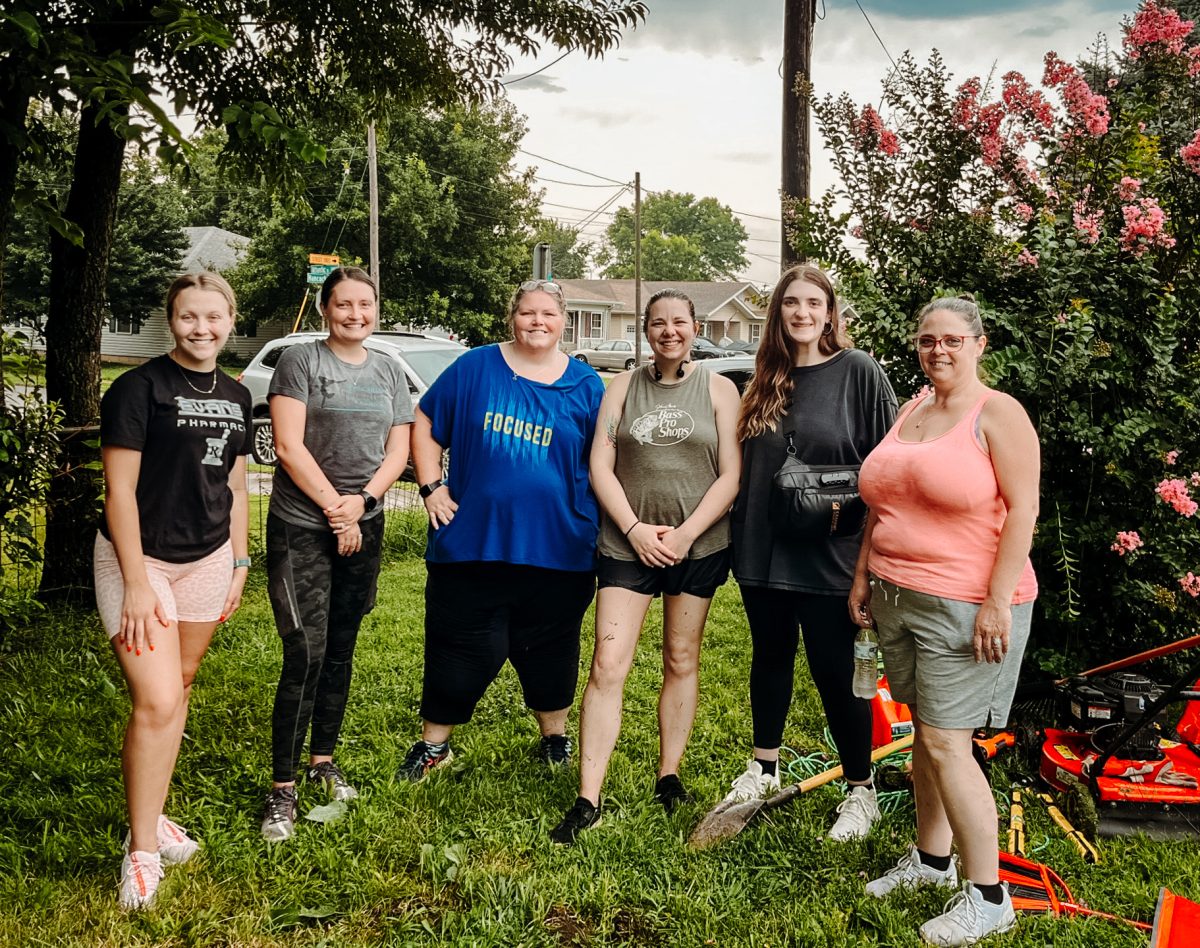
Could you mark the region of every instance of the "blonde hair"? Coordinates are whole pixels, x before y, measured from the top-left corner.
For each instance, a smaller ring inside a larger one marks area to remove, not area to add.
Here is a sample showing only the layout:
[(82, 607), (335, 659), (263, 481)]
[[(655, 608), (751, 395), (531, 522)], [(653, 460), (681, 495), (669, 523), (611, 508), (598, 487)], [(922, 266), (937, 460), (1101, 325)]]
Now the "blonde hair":
[(236, 318), (237, 310), (235, 294), (228, 282), (216, 271), (201, 271), (180, 275), (169, 286), (165, 301), (165, 311), (169, 324), (175, 317), (174, 307), (178, 295), (186, 289), (195, 288), (202, 290), (216, 292), (224, 298), (228, 305), (231, 318)]

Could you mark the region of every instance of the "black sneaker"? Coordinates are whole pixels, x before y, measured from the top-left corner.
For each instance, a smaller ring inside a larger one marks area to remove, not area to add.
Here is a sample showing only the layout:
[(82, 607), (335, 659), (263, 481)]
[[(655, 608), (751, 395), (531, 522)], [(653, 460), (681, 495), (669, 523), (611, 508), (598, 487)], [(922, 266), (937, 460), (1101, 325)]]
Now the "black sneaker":
[(555, 844), (568, 845), (572, 844), (580, 831), (599, 825), (601, 820), (601, 806), (595, 806), (585, 798), (579, 796), (573, 806), (567, 812), (561, 822), (550, 832), (550, 838)]
[(669, 816), (679, 804), (691, 802), (692, 798), (682, 783), (677, 774), (668, 774), (658, 779), (655, 786), (654, 793), (655, 797), (664, 807)]
[(453, 760), (453, 753), (447, 742), (432, 747), (422, 740), (417, 742), (411, 747), (397, 773), (397, 778), (415, 782), (422, 780), (431, 770)]
[(541, 738), (538, 750), (538, 759), (549, 766), (562, 766), (570, 763), (572, 752), (572, 744), (569, 738), (565, 735), (548, 735)]
[(295, 821), (298, 817), (298, 800), (295, 786), (285, 786), (271, 789), (266, 798), (261, 825), (262, 836), (269, 841), (277, 841), (289, 838), (294, 832)]
[(348, 801), (357, 798), (358, 792), (353, 786), (349, 784), (341, 770), (331, 762), (323, 762), (306, 768), (306, 778), (309, 782), (322, 784), (332, 801)]

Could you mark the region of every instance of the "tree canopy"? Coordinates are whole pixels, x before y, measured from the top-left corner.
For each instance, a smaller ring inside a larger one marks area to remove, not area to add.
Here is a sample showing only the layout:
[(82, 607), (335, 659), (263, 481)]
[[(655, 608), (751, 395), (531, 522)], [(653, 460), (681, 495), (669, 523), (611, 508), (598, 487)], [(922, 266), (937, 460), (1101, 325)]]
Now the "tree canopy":
[(535, 231), (529, 245), (530, 254), (536, 244), (545, 243), (551, 246), (552, 276), (563, 279), (578, 279), (586, 276), (590, 259), (596, 250), (589, 242), (581, 241), (581, 232), (576, 229), (548, 218), (542, 218), (537, 222)]
[[(642, 278), (652, 280), (697, 281), (731, 279), (748, 266), (744, 251), (748, 233), (733, 211), (712, 197), (697, 198), (691, 194), (666, 191), (652, 194), (643, 201), (641, 210), (642, 240)], [(621, 207), (606, 231), (606, 243), (596, 255), (606, 278), (632, 278), (634, 274), (635, 234), (633, 209)]]

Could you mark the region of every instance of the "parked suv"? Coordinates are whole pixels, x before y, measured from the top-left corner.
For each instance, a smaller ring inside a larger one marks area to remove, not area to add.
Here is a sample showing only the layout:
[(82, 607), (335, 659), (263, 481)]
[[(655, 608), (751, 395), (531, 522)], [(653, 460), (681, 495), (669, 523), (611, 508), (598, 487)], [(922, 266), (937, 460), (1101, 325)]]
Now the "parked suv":
[[(456, 342), (413, 333), (378, 331), (366, 339), (365, 346), (396, 359), (407, 378), (414, 405), (444, 369), (466, 351), (466, 347)], [(274, 464), (276, 460), (272, 427), (269, 420), (268, 391), (275, 367), (284, 351), (293, 345), (325, 339), (327, 332), (300, 332), (269, 341), (250, 362), (238, 378), (249, 390), (252, 396), (254, 422), (253, 459), (262, 464)]]

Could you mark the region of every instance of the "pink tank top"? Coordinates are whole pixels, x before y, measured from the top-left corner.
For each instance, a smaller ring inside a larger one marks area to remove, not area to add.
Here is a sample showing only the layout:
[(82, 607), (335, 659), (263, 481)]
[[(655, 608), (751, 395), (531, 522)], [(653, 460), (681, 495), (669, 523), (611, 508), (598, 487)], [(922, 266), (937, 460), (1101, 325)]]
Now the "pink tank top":
[[(978, 418), (986, 401), (997, 393), (989, 389), (950, 431), (925, 443), (901, 441), (899, 431), (918, 401), (900, 414), (891, 430), (863, 462), (860, 474), (860, 493), (877, 517), (868, 562), (869, 572), (896, 585), (945, 598), (978, 603), (986, 598), (1001, 531), (1007, 514), (989, 455), (985, 452), (976, 435)], [(1031, 601), (1037, 597), (1037, 581), (1028, 558), (1012, 599), (1013, 605)]]

